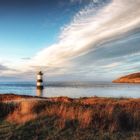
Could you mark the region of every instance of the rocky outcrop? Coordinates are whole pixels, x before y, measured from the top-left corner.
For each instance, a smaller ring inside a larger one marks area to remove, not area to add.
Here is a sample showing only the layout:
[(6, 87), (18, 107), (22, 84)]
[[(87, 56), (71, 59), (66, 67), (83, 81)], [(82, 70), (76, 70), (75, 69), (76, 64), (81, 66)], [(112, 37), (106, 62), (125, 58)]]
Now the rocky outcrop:
[(140, 83), (140, 73), (132, 73), (134, 74), (130, 74), (119, 78), (113, 81), (115, 83)]

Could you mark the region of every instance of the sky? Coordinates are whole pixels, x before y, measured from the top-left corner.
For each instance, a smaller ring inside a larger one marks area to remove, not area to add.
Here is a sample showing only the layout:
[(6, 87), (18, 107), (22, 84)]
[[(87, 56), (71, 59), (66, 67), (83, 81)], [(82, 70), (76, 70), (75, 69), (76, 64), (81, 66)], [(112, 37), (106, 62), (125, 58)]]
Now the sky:
[(45, 75), (45, 79), (50, 80), (67, 80), (77, 80), (110, 81), (124, 75), (135, 72), (139, 72), (140, 68), (140, 7), (140, 0), (65, 0), (1, 0), (0, 3), (0, 81), (7, 80), (34, 80), (37, 71), (42, 70)]

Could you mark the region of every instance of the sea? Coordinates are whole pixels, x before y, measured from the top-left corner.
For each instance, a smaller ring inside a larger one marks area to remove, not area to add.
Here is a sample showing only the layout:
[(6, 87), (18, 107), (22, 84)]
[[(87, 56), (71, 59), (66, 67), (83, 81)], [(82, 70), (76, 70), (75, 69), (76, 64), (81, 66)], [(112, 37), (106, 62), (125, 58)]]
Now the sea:
[(0, 94), (5, 94), (12, 93), (22, 95), (43, 96), (41, 97), (52, 97), (65, 96), (73, 98), (86, 97), (91, 97), (95, 96), (100, 97), (108, 97), (127, 98), (131, 97), (132, 98), (140, 98), (140, 84), (123, 84), (107, 82), (83, 82), (44, 82), (44, 89), (42, 90), (37, 90), (36, 87), (36, 83), (34, 82), (21, 82), (17, 81), (19, 82), (0, 82)]

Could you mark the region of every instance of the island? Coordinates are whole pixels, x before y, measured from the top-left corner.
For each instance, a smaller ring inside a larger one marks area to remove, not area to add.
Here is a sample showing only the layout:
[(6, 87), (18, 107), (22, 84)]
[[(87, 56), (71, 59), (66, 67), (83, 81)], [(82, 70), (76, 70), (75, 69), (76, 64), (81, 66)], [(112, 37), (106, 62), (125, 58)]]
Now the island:
[(135, 73), (124, 76), (121, 77), (115, 80), (112, 81), (115, 83), (140, 83), (140, 71), (139, 73)]

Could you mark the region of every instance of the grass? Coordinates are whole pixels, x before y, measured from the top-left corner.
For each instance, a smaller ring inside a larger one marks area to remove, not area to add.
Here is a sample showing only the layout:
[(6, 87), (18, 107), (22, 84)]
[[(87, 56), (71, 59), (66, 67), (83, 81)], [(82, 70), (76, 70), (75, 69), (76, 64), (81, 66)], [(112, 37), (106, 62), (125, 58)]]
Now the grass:
[[(0, 108), (1, 112), (0, 117), (1, 121), (0, 128), (0, 136), (3, 135), (3, 140), (16, 140), (60, 140), (72, 140), (70, 139), (79, 140), (125, 140), (139, 140), (140, 136), (140, 99), (127, 99), (123, 98), (119, 99), (107, 98), (100, 98), (96, 97), (86, 98), (72, 99), (64, 97), (57, 98), (51, 98), (44, 100), (22, 100), (19, 102), (0, 102)], [(5, 128), (5, 133), (3, 127), (3, 123), (6, 123)]]
[[(140, 134), (140, 132), (136, 131), (128, 132), (117, 132), (113, 133), (106, 131), (96, 131), (93, 129), (89, 129), (85, 128), (83, 129), (78, 127), (77, 123), (75, 123), (72, 125), (71, 126), (71, 122), (67, 122), (67, 127), (66, 127), (62, 129), (58, 127), (56, 127), (57, 125), (58, 118), (54, 117), (44, 117), (31, 121), (27, 122), (24, 124), (19, 124), (15, 126), (12, 124), (8, 124), (9, 127), (10, 125), (11, 131), (7, 130), (8, 132), (8, 137), (2, 139), (5, 140), (73, 140), (116, 140), (139, 140)], [(0, 130), (1, 132), (1, 128)]]

